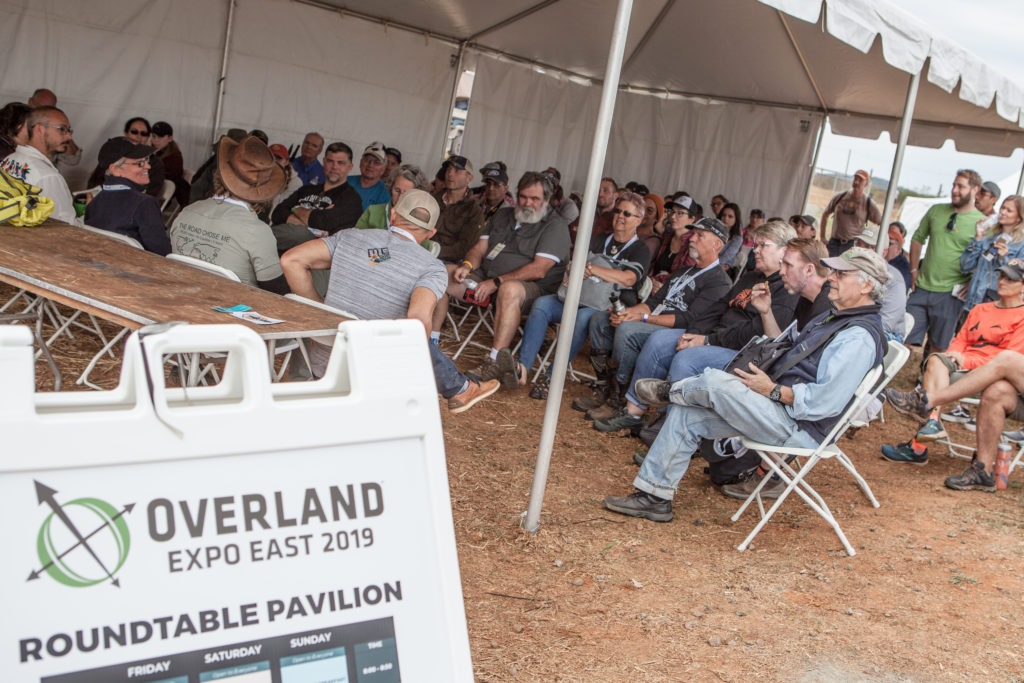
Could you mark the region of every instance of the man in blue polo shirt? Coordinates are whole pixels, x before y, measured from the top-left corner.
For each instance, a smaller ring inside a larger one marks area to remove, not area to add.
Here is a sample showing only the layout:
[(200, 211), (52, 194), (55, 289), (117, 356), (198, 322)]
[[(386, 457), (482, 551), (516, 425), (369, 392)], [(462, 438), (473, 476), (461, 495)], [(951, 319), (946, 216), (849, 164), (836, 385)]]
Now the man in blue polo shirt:
[(365, 148), (359, 164), (360, 174), (348, 176), (348, 182), (361, 197), (363, 211), (376, 204), (386, 203), (391, 200), (390, 193), (383, 180), (387, 164), (386, 150), (383, 144), (379, 142), (374, 142)]
[(324, 145), (324, 138), (318, 132), (310, 132), (305, 137), (301, 145), (300, 156), (292, 160), (292, 168), (301, 180), (303, 185), (318, 185), (324, 182), (324, 170), (318, 159)]

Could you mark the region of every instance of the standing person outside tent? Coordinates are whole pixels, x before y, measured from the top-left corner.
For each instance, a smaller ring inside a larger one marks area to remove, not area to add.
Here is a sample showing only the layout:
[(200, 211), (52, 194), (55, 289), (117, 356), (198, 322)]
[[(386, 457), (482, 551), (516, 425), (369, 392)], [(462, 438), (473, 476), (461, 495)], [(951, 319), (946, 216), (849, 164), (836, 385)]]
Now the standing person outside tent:
[[(854, 246), (854, 241), (862, 233), (867, 222), (880, 224), (882, 220), (881, 212), (870, 196), (870, 175), (864, 170), (857, 170), (854, 175), (851, 189), (838, 194), (831, 199), (820, 219), (820, 238), (827, 246), (831, 258), (837, 256)], [(828, 235), (828, 219), (834, 215), (831, 236)]]

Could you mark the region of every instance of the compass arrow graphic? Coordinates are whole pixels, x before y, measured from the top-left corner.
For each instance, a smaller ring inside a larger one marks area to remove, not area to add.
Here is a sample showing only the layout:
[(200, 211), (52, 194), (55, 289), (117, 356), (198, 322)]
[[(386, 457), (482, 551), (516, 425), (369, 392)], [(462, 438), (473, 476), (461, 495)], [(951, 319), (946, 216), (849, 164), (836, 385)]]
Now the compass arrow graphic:
[[(62, 552), (55, 558), (38, 569), (31, 572), (27, 581), (37, 580), (41, 574), (55, 564), (56, 560), (61, 559), (74, 550), (82, 545), (89, 539), (109, 527), (111, 523), (133, 510), (135, 503), (125, 505), (123, 509), (110, 519), (110, 522), (102, 524), (83, 538)], [(112, 583), (119, 587), (119, 579), (114, 579)]]
[(37, 481), (34, 481), (39, 504), (46, 503), (78, 540), (78, 543), (86, 549), (111, 581), (113, 585), (119, 587), (119, 582), (107, 568), (99, 557), (86, 541), (86, 539), (76, 527), (57, 501), (55, 495), (57, 491)]

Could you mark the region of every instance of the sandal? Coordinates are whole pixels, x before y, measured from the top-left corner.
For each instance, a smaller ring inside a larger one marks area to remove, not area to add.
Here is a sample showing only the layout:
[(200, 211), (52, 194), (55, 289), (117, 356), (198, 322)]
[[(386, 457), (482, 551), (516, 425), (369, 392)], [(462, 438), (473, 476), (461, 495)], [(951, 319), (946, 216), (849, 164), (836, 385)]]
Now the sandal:
[(548, 398), (549, 390), (549, 376), (546, 374), (542, 374), (534, 384), (533, 384), (529, 393), (529, 397), (538, 400), (545, 400)]

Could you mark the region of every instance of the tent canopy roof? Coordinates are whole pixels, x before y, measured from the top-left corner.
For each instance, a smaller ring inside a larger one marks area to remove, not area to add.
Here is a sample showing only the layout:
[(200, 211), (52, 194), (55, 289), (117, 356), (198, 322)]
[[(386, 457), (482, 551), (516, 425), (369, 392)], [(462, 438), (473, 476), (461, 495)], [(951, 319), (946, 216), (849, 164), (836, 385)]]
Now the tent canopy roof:
[[(620, 85), (629, 89), (820, 111), (832, 115), (832, 126), (837, 133), (876, 138), (885, 130), (895, 139), (911, 74), (925, 70), (915, 110), (910, 143), (936, 147), (952, 137), (960, 150), (1005, 155), (1024, 143), (1024, 87), (998, 73), (962, 47), (932, 35), (917, 19), (881, 0), (635, 0)], [(465, 0), (300, 0), (434, 35), (485, 53), (501, 55), (597, 82), (603, 75), (616, 4), (600, 0), (506, 0), (500, 4)]]

